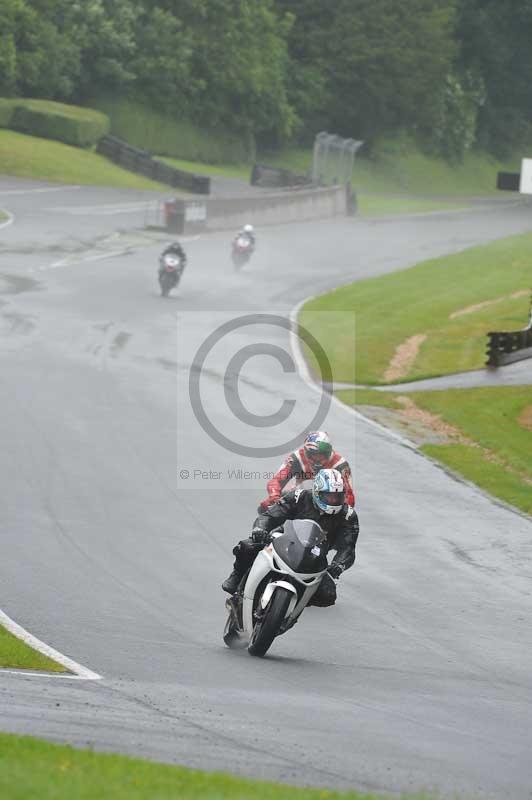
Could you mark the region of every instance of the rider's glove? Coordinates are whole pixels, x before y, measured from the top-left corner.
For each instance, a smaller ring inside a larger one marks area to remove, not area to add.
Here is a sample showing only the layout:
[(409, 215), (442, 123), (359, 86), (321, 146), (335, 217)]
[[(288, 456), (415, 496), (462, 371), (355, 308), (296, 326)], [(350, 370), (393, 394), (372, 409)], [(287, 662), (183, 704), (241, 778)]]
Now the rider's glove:
[(332, 562), (326, 570), (333, 579), (338, 579), (341, 575), (344, 569), (339, 563)]
[(270, 533), (259, 527), (255, 527), (252, 531), (251, 536), (252, 541), (256, 544), (267, 544), (271, 541), (271, 537)]
[(278, 502), (280, 495), (270, 495), (260, 503), (260, 508), (262, 512), (266, 511), (270, 506)]

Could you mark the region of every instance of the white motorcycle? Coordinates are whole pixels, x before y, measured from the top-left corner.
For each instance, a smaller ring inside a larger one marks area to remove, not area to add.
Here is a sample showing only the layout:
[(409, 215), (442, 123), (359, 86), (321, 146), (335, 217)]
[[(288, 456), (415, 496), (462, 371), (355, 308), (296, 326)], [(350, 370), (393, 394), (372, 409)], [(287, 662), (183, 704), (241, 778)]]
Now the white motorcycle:
[(328, 565), (327, 557), (328, 545), (326, 534), (314, 520), (286, 520), (282, 531), (272, 532), (272, 542), (259, 552), (248, 573), (244, 576), (236, 593), (226, 601), (228, 616), (223, 635), (224, 641), (228, 647), (246, 644), (250, 655), (265, 656), (275, 637), (289, 630), (297, 621), (302, 612), (318, 589)]

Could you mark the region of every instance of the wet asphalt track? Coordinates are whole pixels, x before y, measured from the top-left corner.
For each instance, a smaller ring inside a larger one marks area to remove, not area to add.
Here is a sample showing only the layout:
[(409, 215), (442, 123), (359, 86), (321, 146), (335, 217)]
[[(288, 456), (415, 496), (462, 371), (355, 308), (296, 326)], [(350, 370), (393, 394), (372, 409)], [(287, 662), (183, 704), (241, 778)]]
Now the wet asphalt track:
[[(294, 630), (277, 641), (264, 661), (225, 649), (220, 638), (225, 614), (219, 584), (230, 567), (232, 543), (250, 529), (263, 480), (227, 476), (227, 468), (258, 471), (276, 468), (280, 458), (258, 459), (226, 452), (202, 431), (190, 410), (187, 375), (196, 348), (219, 323), (241, 315), (266, 311), (284, 315), (302, 298), (351, 279), (381, 274), (436, 255), (532, 228), (531, 207), (512, 207), (397, 221), (343, 221), (265, 229), (252, 265), (236, 276), (226, 259), (228, 234), (212, 234), (187, 243), (191, 263), (176, 297), (159, 299), (153, 273), (160, 243), (132, 231), (143, 224), (146, 194), (87, 188), (41, 192), (42, 184), (0, 179), (0, 205), (15, 213), (15, 223), (0, 231), (0, 375), (1, 507), (0, 608), (35, 635), (103, 676), (99, 683), (0, 674), (0, 729), (183, 764), (296, 783), (393, 792), (437, 789), (445, 796), (529, 798), (532, 781), (530, 746), (532, 733), (531, 600), (532, 523), (498, 505), (376, 429), (333, 405), (323, 425), (355, 466), (361, 533), (356, 566), (342, 578), (336, 608), (308, 610)], [(242, 329), (218, 344), (201, 380), (207, 414), (225, 434), (261, 447), (298, 432), (315, 411), (319, 397), (271, 358), (256, 356), (245, 365), (240, 382), (243, 403), (257, 414), (275, 413), (284, 399), (297, 398), (296, 410), (283, 427), (255, 429), (235, 419), (224, 400), (223, 379), (227, 359), (241, 347), (261, 341), (289, 350), (285, 330), (257, 325)], [(221, 476), (199, 475), (210, 468)]]

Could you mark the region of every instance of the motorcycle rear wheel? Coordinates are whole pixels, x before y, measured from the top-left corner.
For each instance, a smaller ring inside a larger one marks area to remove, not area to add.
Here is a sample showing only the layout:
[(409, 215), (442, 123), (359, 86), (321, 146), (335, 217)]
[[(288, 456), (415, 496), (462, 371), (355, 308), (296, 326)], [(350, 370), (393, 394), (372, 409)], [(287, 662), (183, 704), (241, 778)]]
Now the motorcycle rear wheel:
[(255, 656), (264, 656), (274, 640), (285, 617), (292, 597), (292, 592), (282, 587), (277, 587), (262, 619), (255, 624), (248, 648), (248, 654)]

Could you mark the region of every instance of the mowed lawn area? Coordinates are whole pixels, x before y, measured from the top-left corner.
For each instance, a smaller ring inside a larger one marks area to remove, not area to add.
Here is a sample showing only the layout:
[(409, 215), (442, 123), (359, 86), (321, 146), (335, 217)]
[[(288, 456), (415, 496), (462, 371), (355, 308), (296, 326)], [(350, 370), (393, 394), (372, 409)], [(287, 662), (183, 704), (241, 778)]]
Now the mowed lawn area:
[(411, 337), (423, 337), (415, 357), (399, 379), (406, 381), (482, 368), (486, 359), (487, 332), (491, 330), (514, 330), (524, 327), (528, 320), (532, 282), (532, 234), (525, 234), (468, 250), (458, 254), (423, 262), (411, 268), (373, 279), (358, 281), (312, 300), (303, 307), (299, 319), (321, 342), (331, 363), (335, 381), (363, 384), (390, 384), (385, 375), (398, 346), (406, 344)]
[(167, 187), (123, 169), (89, 149), (74, 147), (60, 142), (19, 133), (5, 129), (0, 129), (0, 174), (44, 180), (61, 183), (110, 186), (120, 188), (161, 190)]
[(532, 386), (509, 386), (424, 392), (392, 393), (373, 390), (345, 390), (337, 392), (337, 397), (347, 404), (362, 407), (363, 413), (371, 413), (372, 407), (385, 407), (391, 411), (398, 427), (408, 436), (409, 421), (421, 422), (428, 432), (434, 431), (442, 442), (420, 444), (420, 449), (491, 494), (532, 516)]
[(354, 792), (338, 792), (321, 789), (310, 789), (238, 778), (224, 773), (208, 773), (116, 755), (100, 754), (87, 750), (76, 750), (71, 747), (47, 743), (38, 739), (0, 734), (0, 797), (12, 800), (28, 800), (33, 797), (42, 800), (148, 800), (378, 800), (378, 795)]
[[(390, 275), (354, 283), (308, 302), (301, 311), (300, 321), (321, 342), (330, 363), (335, 382), (398, 386), (394, 393), (365, 389), (337, 391), (342, 402), (366, 407), (365, 413), (371, 414), (371, 407), (386, 406), (391, 412), (381, 422), (402, 430), (410, 421), (420, 422), (442, 435), (437, 443), (421, 441), (421, 449), (495, 496), (532, 515), (532, 385), (412, 392), (401, 396), (401, 382), (483, 368), (486, 360), (487, 333), (491, 330), (518, 330), (528, 323), (532, 282), (532, 234), (525, 234), (428, 262)], [(307, 353), (312, 368), (318, 373), (316, 359)]]

